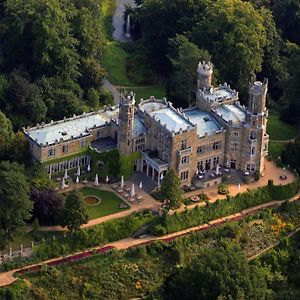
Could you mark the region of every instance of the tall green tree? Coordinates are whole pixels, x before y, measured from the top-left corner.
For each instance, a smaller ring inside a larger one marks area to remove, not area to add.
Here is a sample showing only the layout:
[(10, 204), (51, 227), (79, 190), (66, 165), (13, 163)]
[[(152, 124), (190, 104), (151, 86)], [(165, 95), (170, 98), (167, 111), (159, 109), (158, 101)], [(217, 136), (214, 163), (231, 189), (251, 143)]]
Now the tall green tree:
[(76, 231), (80, 230), (81, 225), (86, 224), (88, 221), (88, 216), (85, 208), (83, 202), (83, 197), (81, 193), (77, 190), (74, 189), (70, 192), (69, 192), (65, 200), (64, 208), (61, 210), (60, 219), (60, 223), (63, 227), (67, 227), (69, 231)]
[(4, 159), (3, 158), (5, 155), (10, 146), (11, 141), (13, 136), (12, 125), (10, 121), (5, 115), (5, 114), (0, 111), (0, 158)]
[(65, 1), (53, 0), (47, 0), (43, 1), (37, 0), (7, 0), (5, 8), (5, 16), (2, 20), (2, 49), (6, 68), (10, 70), (16, 67), (24, 66), (32, 76), (37, 77), (42, 75), (53, 76), (61, 76), (67, 78), (77, 78), (79, 74), (78, 70), (79, 62), (79, 56), (76, 49), (78, 42), (72, 35), (72, 29), (68, 17), (69, 11), (67, 10)]
[(1, 225), (0, 228), (1, 235), (3, 238), (1, 247), (3, 247), (5, 242), (6, 241), (11, 238), (15, 231), (19, 228), (24, 225), (24, 220), (27, 220), (31, 217), (32, 203), (29, 198), (28, 194), (29, 192), (29, 188), (28, 183), (24, 174), (24, 168), (20, 165), (16, 163), (11, 163), (7, 161), (2, 161), (0, 164), (0, 222)]
[(239, 0), (218, 0), (211, 2), (199, 16), (199, 20), (192, 30), (191, 35), (191, 39), (197, 46), (207, 50), (212, 55), (214, 64), (218, 67), (220, 80), (227, 82), (245, 94), (248, 90), (248, 84), (253, 75), (261, 71), (263, 59), (264, 50), (267, 40), (263, 17), (258, 12), (251, 3)]
[(285, 121), (296, 124), (300, 125), (300, 103), (299, 99), (300, 91), (300, 87), (299, 83), (300, 79), (300, 46), (292, 43), (287, 43), (286, 47), (288, 55), (287, 59), (285, 61), (288, 73), (288, 75), (286, 79), (282, 81), (284, 92), (282, 98), (283, 110), (282, 108), (281, 115)]
[(262, 268), (255, 266), (249, 264), (239, 248), (235, 247), (220, 248), (219, 249), (209, 248), (204, 251), (186, 267), (178, 270), (174, 273), (166, 280), (164, 288), (163, 299), (170, 299), (174, 300), (179, 299), (208, 299), (245, 299), (258, 300), (269, 299), (270, 293), (267, 287), (266, 279)]
[(172, 99), (173, 102), (179, 106), (184, 107), (191, 105), (194, 101), (196, 97), (195, 96), (197, 80), (197, 74), (196, 72), (199, 61), (211, 61), (211, 57), (207, 51), (199, 48), (194, 44), (189, 41), (188, 38), (183, 35), (176, 35), (176, 37), (169, 39), (170, 50), (168, 56), (171, 62), (172, 66), (172, 71), (169, 82), (168, 87), (168, 98)]
[(180, 203), (182, 200), (182, 195), (183, 193), (180, 187), (181, 183), (180, 179), (177, 175), (176, 171), (174, 169), (170, 169), (166, 174), (163, 179), (161, 185), (160, 193), (163, 198), (168, 201), (168, 208), (171, 208), (178, 207)]

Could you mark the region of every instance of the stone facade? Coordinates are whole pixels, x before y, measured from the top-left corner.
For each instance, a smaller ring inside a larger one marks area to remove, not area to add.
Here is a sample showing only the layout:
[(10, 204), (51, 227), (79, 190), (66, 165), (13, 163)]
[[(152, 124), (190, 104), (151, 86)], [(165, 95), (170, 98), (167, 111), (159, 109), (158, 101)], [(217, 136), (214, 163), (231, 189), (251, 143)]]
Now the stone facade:
[[(159, 184), (168, 169), (173, 167), (177, 172), (183, 185), (191, 185), (196, 178), (202, 178), (202, 174), (208, 173), (212, 176), (201, 182), (202, 186), (219, 183), (221, 179), (218, 175), (220, 165), (226, 169), (236, 169), (248, 174), (252, 174), (257, 171), (263, 174), (264, 168), (264, 159), (268, 152), (268, 136), (266, 132), (266, 128), (268, 113), (266, 107), (266, 98), (268, 83), (266, 79), (262, 82), (254, 81), (249, 85), (249, 103), (248, 108), (240, 105), (238, 92), (225, 83), (216, 87), (212, 87), (213, 64), (200, 61), (197, 71), (197, 99), (195, 107), (184, 109), (177, 109), (165, 99), (158, 100), (153, 97), (147, 100), (142, 99), (138, 106), (135, 106), (135, 97), (133, 93), (120, 95), (120, 107), (109, 107), (102, 111), (95, 112), (48, 124), (43, 124), (33, 128), (24, 129), (24, 133), (28, 139), (33, 157), (37, 160), (42, 162), (66, 156), (65, 168), (71, 166), (67, 163), (69, 154), (80, 153), (83, 147), (87, 147), (96, 142), (98, 146), (104, 143), (105, 139), (109, 138), (115, 141), (121, 155), (129, 155), (138, 150), (141, 154), (141, 158), (135, 164), (135, 170), (144, 172)], [(87, 163), (87, 159), (82, 162)]]

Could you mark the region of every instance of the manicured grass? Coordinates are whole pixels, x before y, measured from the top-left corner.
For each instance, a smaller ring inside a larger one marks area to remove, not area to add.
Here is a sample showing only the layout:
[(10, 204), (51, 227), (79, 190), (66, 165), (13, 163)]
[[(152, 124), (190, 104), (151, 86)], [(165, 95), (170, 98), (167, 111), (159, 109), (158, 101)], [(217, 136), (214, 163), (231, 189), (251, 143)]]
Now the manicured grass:
[(271, 141), (272, 140), (285, 140), (293, 138), (296, 134), (297, 132), (297, 128), (280, 120), (278, 115), (269, 115), (268, 120), (267, 127), (267, 131), (270, 136)]
[(138, 102), (139, 103), (141, 98), (145, 99), (149, 99), (151, 95), (158, 99), (163, 99), (161, 98), (166, 97), (166, 91), (164, 85), (160, 84), (157, 85), (141, 87), (138, 87), (132, 88), (132, 90), (135, 94), (136, 92), (136, 102)]
[(108, 74), (108, 78), (112, 83), (116, 85), (129, 86), (134, 86), (135, 84), (129, 80), (126, 74), (126, 61), (129, 55), (116, 41), (112, 41), (108, 43), (107, 47), (106, 52), (102, 60), (102, 63)]
[(278, 163), (280, 163), (280, 162), (279, 158), (284, 150), (285, 150), (286, 144), (273, 142), (269, 142), (269, 154), (274, 161)]
[[(100, 198), (101, 202), (100, 204), (96, 205), (89, 205), (85, 203), (84, 203), (90, 220), (108, 215), (123, 211), (124, 210), (129, 209), (128, 204), (127, 204), (120, 198), (114, 193), (109, 191), (105, 191), (95, 188), (87, 187), (85, 187), (81, 189), (81, 191), (84, 196), (93, 195), (94, 195)], [(123, 204), (127, 206), (127, 208), (119, 208), (120, 204)]]

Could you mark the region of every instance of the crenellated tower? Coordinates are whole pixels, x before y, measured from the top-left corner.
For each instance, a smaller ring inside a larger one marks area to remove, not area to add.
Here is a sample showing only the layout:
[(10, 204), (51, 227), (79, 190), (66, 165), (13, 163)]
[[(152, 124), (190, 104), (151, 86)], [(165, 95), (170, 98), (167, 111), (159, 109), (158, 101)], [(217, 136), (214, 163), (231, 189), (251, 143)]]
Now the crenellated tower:
[(245, 149), (244, 154), (244, 165), (246, 171), (258, 171), (263, 174), (264, 167), (263, 162), (264, 158), (268, 152), (268, 143), (269, 139), (266, 131), (268, 112), (266, 108), (266, 99), (268, 87), (268, 80), (265, 78), (263, 82), (253, 80), (249, 87), (249, 101), (247, 113), (246, 118), (246, 124), (244, 127), (244, 145)]
[(120, 93), (119, 118), (119, 125), (118, 148), (121, 155), (128, 155), (132, 153), (133, 149), (132, 141), (132, 137), (134, 125), (134, 119), (135, 99), (135, 95), (132, 91), (130, 94), (126, 93)]
[(213, 69), (213, 65), (211, 62), (207, 62), (203, 61), (204, 62), (199, 62), (197, 72), (197, 89), (199, 90), (208, 89), (212, 87), (212, 79)]

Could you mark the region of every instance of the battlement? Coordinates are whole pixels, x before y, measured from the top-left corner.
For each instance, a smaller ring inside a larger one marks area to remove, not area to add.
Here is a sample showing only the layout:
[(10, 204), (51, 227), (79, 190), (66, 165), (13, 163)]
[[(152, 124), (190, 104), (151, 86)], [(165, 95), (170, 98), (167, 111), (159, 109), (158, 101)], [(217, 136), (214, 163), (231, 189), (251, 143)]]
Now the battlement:
[(124, 93), (120, 93), (120, 104), (124, 105), (128, 105), (128, 106), (136, 104), (135, 103), (135, 94), (131, 91), (129, 94), (126, 90)]
[(203, 61), (204, 62), (199, 62), (197, 72), (199, 75), (203, 75), (210, 76), (213, 72), (213, 64), (211, 62), (207, 62)]
[(252, 93), (258, 95), (265, 95), (267, 91), (268, 87), (268, 79), (265, 78), (263, 82), (259, 81), (252, 81), (250, 84), (250, 93)]

